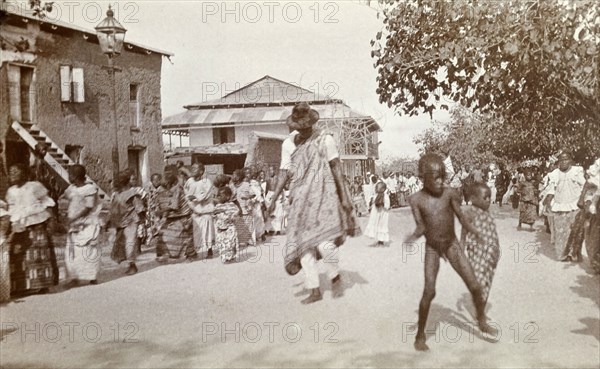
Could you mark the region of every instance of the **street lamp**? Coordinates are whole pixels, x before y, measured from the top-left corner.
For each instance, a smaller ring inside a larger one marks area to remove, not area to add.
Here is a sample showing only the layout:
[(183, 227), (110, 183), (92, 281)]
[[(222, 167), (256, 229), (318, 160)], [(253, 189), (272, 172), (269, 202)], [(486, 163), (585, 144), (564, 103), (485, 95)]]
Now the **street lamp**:
[(95, 28), (102, 52), (108, 56), (108, 70), (111, 78), (112, 90), (113, 126), (113, 147), (112, 151), (113, 171), (113, 186), (115, 185), (115, 181), (119, 168), (118, 123), (117, 116), (115, 71), (119, 68), (114, 67), (114, 58), (121, 54), (123, 43), (125, 36), (126, 30), (114, 17), (114, 13), (109, 5), (107, 12), (107, 17), (98, 24)]

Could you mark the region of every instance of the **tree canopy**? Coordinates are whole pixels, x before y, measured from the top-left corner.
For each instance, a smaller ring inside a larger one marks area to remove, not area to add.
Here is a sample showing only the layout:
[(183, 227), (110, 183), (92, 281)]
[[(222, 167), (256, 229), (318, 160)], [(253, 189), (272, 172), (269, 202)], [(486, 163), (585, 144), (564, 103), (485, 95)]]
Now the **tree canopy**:
[(489, 149), (517, 160), (548, 155), (566, 146), (582, 158), (597, 155), (596, 149), (600, 135), (600, 3), (596, 0), (519, 0), (497, 1), (465, 0), (380, 0), (384, 5), (383, 15), (384, 29), (372, 40), (380, 101), (394, 107), (400, 115), (430, 114), (436, 109), (448, 109), (453, 104), (460, 104), (480, 114), (488, 114), (495, 118), (484, 120), (481, 129), (486, 132), (490, 145)]
[(488, 117), (482, 117), (469, 111), (468, 109), (458, 106), (451, 109), (451, 120), (446, 122), (442, 121), (434, 121), (433, 127), (414, 137), (414, 143), (421, 145), (421, 153), (430, 152), (439, 153), (443, 155), (448, 152), (451, 155), (454, 166), (457, 168), (467, 164), (483, 164), (502, 161), (499, 155), (495, 155), (492, 149), (484, 128), (486, 118), (491, 119)]

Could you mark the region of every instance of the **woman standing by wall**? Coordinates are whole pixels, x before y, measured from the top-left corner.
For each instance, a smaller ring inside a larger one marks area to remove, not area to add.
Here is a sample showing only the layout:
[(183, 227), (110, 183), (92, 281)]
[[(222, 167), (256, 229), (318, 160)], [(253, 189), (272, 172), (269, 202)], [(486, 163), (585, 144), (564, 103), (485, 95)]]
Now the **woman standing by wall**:
[(100, 224), (98, 216), (101, 209), (98, 196), (98, 189), (94, 184), (86, 183), (86, 169), (80, 165), (75, 165), (70, 168), (69, 177), (71, 184), (65, 192), (64, 197), (69, 203), (67, 213), (68, 230), (65, 257), (65, 263), (68, 277), (72, 280), (69, 283), (74, 284), (82, 280), (90, 281), (90, 284), (96, 284), (99, 271), (101, 254), (98, 243), (100, 232)]
[(56, 258), (49, 231), (49, 222), (52, 217), (52, 209), (56, 203), (48, 196), (48, 190), (40, 183), (36, 181), (28, 181), (28, 174), (26, 166), (22, 164), (16, 164), (10, 168), (9, 177), (12, 185), (8, 190), (6, 196), (12, 229), (12, 233), (9, 240), (11, 249), (10, 255), (12, 292), (22, 292), (36, 290), (47, 292), (50, 287), (58, 284), (58, 271)]

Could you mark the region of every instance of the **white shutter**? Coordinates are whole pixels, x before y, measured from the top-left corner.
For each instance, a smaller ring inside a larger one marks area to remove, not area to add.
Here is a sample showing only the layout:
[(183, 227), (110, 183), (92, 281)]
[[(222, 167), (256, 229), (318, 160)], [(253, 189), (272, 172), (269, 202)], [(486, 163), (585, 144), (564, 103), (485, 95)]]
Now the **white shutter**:
[(72, 71), (73, 93), (73, 101), (80, 103), (85, 101), (84, 96), (84, 76), (82, 68), (73, 68)]
[(60, 78), (61, 100), (63, 102), (71, 102), (71, 81), (72, 83), (71, 74), (71, 66), (60, 66)]
[(11, 118), (20, 121), (21, 119), (20, 89), (20, 69), (18, 66), (8, 65), (8, 72), (9, 94), (10, 112)]

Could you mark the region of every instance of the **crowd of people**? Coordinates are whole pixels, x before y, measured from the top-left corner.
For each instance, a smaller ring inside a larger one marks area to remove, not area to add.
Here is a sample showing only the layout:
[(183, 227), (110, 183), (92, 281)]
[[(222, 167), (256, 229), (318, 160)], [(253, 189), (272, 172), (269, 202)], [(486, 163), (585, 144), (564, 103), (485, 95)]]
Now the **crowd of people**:
[[(135, 173), (129, 169), (118, 173), (113, 183), (113, 191), (107, 211), (99, 196), (97, 187), (86, 180), (86, 168), (80, 164), (69, 167), (69, 187), (54, 199), (48, 188), (36, 178), (36, 167), (18, 163), (9, 168), (10, 187), (6, 192), (6, 202), (0, 199), (0, 244), (2, 248), (0, 301), (8, 301), (11, 295), (36, 292), (44, 293), (59, 283), (59, 270), (52, 235), (61, 229), (66, 233), (64, 262), (68, 287), (85, 282), (96, 284), (100, 268), (102, 241), (108, 239), (111, 246), (111, 259), (118, 263), (128, 262), (127, 275), (137, 274), (137, 258), (143, 249), (156, 251), (156, 261), (163, 263), (184, 257), (189, 261), (198, 260), (202, 251), (205, 258), (213, 258), (213, 249), (218, 251), (223, 263), (232, 263), (238, 259), (240, 246), (254, 245), (266, 240), (266, 236), (284, 233), (286, 229), (289, 191), (286, 186), (277, 197), (273, 196), (277, 170), (270, 166), (266, 172), (252, 167), (236, 170), (231, 176), (219, 175), (212, 181), (204, 176), (204, 166), (200, 163), (193, 164), (189, 170), (180, 162), (166, 167), (164, 173), (153, 173), (148, 187), (140, 187)], [(273, 211), (267, 214), (267, 207), (273, 204)]]
[[(138, 256), (144, 247), (155, 252), (157, 261), (162, 263), (185, 257), (189, 261), (213, 257), (217, 252), (224, 264), (237, 262), (241, 247), (266, 241), (268, 235), (286, 234), (284, 266), (290, 276), (304, 270), (306, 288), (311, 294), (300, 302), (308, 304), (321, 300), (318, 260), (323, 260), (335, 299), (343, 294), (336, 250), (348, 238), (362, 234), (355, 216), (370, 215), (363, 234), (377, 241), (374, 246), (389, 245), (389, 210), (395, 207), (410, 206), (417, 227), (402, 243), (411, 244), (425, 236), (424, 289), (419, 308), (415, 349), (427, 350), (425, 329), (441, 259), (447, 260), (462, 279), (472, 295), (479, 330), (488, 334), (496, 331), (487, 322), (485, 309), (500, 255), (500, 242), (489, 205), (496, 203), (499, 207), (508, 204), (519, 211), (517, 230), (533, 230), (534, 223), (543, 218), (558, 260), (580, 262), (584, 242), (591, 267), (600, 274), (600, 218), (597, 212), (600, 199), (600, 158), (586, 168), (574, 164), (571, 153), (565, 149), (545, 164), (524, 163), (510, 171), (502, 164), (465, 166), (455, 171), (449, 155), (426, 154), (418, 161), (418, 178), (412, 173), (387, 172), (355, 177), (353, 182), (342, 175), (339, 154), (332, 136), (314, 126), (319, 119), (319, 114), (304, 102), (295, 106), (286, 122), (293, 133), (282, 143), (280, 168), (270, 166), (265, 170), (252, 166), (234, 171), (231, 176), (221, 174), (212, 180), (205, 175), (204, 166), (197, 162), (186, 168), (182, 162), (165, 167), (164, 172), (152, 174), (149, 186), (142, 189), (132, 169), (116, 174), (107, 217), (103, 215), (97, 187), (86, 181), (86, 169), (81, 164), (69, 167), (69, 186), (61, 196), (53, 196), (51, 190), (29, 173), (38, 165), (17, 164), (10, 167), (8, 175), (11, 185), (0, 205), (1, 285), (0, 301), (7, 301), (11, 295), (31, 291), (45, 291), (58, 283), (59, 273), (52, 235), (58, 221), (64, 224), (67, 236), (65, 244), (65, 266), (70, 286), (85, 281), (96, 285), (101, 265), (101, 234), (108, 228), (111, 257), (116, 263), (128, 263), (127, 276), (137, 273)], [(455, 233), (455, 218), (463, 225), (460, 242)]]

